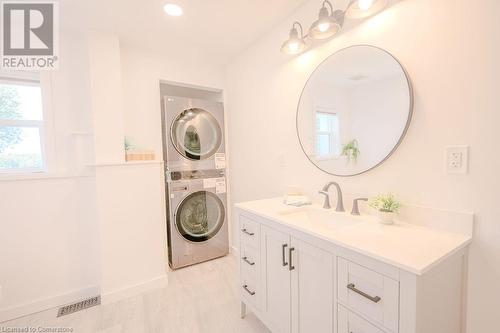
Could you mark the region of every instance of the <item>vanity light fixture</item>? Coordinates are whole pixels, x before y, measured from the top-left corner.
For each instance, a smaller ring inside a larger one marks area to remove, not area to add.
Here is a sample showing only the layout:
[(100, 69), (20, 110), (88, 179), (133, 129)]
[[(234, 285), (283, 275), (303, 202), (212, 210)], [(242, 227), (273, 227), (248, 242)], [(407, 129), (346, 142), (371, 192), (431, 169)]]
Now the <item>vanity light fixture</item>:
[[(298, 22), (294, 22), (290, 31), (289, 35), (289, 39), (282, 44), (281, 50), (283, 53), (292, 55), (297, 54), (301, 52), (305, 49), (305, 44), (303, 30), (302, 25)], [(300, 36), (298, 31), (297, 27), (300, 29)]]
[(178, 5), (170, 3), (166, 3), (163, 8), (166, 13), (171, 16), (182, 16), (183, 14), (183, 9)]
[[(340, 31), (343, 21), (344, 16), (342, 10), (336, 10), (335, 12), (333, 6), (330, 1), (326, 0), (323, 3), (319, 13), (319, 18), (311, 25), (308, 36), (314, 39), (325, 39), (329, 38), (333, 36)], [(330, 9), (328, 11), (327, 4)]]
[[(329, 0), (324, 0), (320, 9), (318, 19), (311, 26), (307, 35), (304, 35), (302, 25), (297, 21), (293, 23), (292, 28), (289, 35), (289, 39), (282, 44), (281, 51), (286, 54), (292, 55), (300, 53), (307, 47), (305, 41), (307, 37), (312, 39), (319, 40), (327, 39), (333, 37), (342, 29), (345, 18), (356, 19), (363, 19), (375, 15), (384, 9), (388, 5), (388, 0), (351, 0), (348, 5), (346, 10), (335, 10), (332, 4)], [(300, 36), (298, 29), (296, 28), (300, 28)]]

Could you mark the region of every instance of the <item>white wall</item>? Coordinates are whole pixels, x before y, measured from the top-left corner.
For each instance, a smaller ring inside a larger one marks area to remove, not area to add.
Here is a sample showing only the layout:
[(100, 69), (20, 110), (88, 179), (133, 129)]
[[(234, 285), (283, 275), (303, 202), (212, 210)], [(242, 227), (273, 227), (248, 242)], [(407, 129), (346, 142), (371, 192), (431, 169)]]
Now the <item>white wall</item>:
[(55, 146), (56, 155), (49, 171), (54, 178), (15, 180), (0, 179), (0, 263), (0, 284), (2, 291), (0, 298), (0, 321), (43, 308), (49, 307), (98, 293), (100, 277), (98, 228), (95, 205), (95, 182), (91, 172), (84, 172), (83, 158), (91, 158), (93, 147), (86, 135), (80, 136), (73, 133), (91, 131), (90, 100), (87, 51), (85, 38), (77, 34), (63, 33), (61, 37), (61, 55), (60, 70), (50, 73), (52, 102), (48, 110), (48, 127), (53, 129), (53, 140), (47, 144)]
[(120, 47), (119, 40), (115, 35), (96, 32), (91, 32), (88, 37), (89, 49), (88, 48), (89, 62), (89, 68), (92, 108), (92, 115), (94, 132), (95, 150), (95, 159), (97, 164), (106, 163), (117, 163), (124, 162), (124, 120), (122, 102)]
[(102, 273), (100, 283), (103, 302), (109, 302), (133, 295), (145, 290), (165, 285), (167, 281), (165, 249), (166, 235), (164, 214), (162, 176), (162, 166), (158, 163), (152, 164), (123, 164), (98, 166), (96, 172), (97, 194), (97, 206), (100, 230), (101, 247), (100, 260)]
[[(279, 53), (279, 47), (284, 39), (293, 20), (312, 21), (311, 7), (306, 5), (229, 65), (227, 70), (226, 95), (231, 160), (232, 190), (233, 202), (281, 195), (287, 185), (298, 185), (319, 200), (316, 192), (326, 182), (333, 179), (339, 181), (348, 193), (370, 195), (391, 190), (406, 203), (462, 211), (475, 211), (477, 227), (470, 260), (467, 323), (469, 333), (495, 331), (500, 300), (496, 295), (500, 295), (500, 230), (498, 197), (500, 157), (493, 154), (498, 148), (498, 86), (500, 50), (500, 2), (493, 0), (486, 0), (474, 5), (464, 0), (405, 0), (354, 29), (298, 57), (288, 57)], [(322, 173), (309, 162), (300, 149), (295, 131), (295, 112), (300, 93), (309, 75), (319, 63), (336, 50), (355, 44), (372, 44), (386, 49), (397, 57), (407, 69), (414, 85), (415, 101), (414, 117), (406, 138), (395, 154), (380, 167), (366, 174), (351, 178), (336, 178)], [(470, 174), (466, 175), (447, 175), (444, 170), (444, 146), (454, 144), (467, 144), (471, 146)]]
[(125, 121), (125, 135), (131, 137), (136, 144), (148, 149), (153, 149), (156, 153), (156, 158), (162, 161), (161, 107), (160, 80), (216, 89), (222, 89), (224, 84), (224, 68), (207, 63), (193, 62), (185, 59), (180, 55), (174, 53), (170, 56), (161, 55), (124, 45), (121, 49), (123, 99), (123, 106)]

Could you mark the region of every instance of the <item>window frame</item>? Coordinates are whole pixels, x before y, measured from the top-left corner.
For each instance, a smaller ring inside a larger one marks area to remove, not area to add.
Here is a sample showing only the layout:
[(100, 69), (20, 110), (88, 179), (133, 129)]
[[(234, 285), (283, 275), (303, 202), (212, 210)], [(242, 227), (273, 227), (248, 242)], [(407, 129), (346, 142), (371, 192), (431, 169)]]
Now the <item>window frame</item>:
[(0, 169), (0, 179), (12, 176), (28, 176), (33, 175), (48, 174), (53, 156), (53, 150), (48, 148), (52, 138), (49, 132), (52, 129), (49, 120), (50, 116), (51, 94), (51, 81), (49, 73), (25, 72), (0, 71), (0, 83), (17, 85), (34, 86), (40, 87), (42, 100), (42, 120), (4, 119), (0, 118), (0, 127), (36, 128), (39, 130), (41, 159), (41, 166), (36, 168), (26, 168)]
[[(319, 131), (317, 128), (317, 120), (318, 114), (332, 115), (336, 117), (338, 122), (340, 121), (338, 113), (334, 110), (329, 108), (316, 107), (314, 114), (314, 145), (315, 155), (317, 160), (327, 160), (339, 157), (335, 153), (335, 144), (337, 140), (340, 142), (340, 125), (339, 123), (338, 130), (339, 133), (336, 134), (333, 128), (329, 131)], [(320, 155), (318, 149), (318, 137), (321, 135), (328, 135), (329, 139), (329, 154), (325, 155)], [(335, 135), (339, 135), (336, 141), (336, 139)]]

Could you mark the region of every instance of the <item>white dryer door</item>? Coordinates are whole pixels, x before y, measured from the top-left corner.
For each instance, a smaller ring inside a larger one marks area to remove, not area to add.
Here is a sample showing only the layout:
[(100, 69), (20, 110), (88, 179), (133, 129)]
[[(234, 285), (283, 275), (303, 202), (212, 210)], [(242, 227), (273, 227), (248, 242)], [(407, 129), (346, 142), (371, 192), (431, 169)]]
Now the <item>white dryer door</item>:
[(176, 150), (184, 157), (191, 160), (201, 160), (209, 158), (217, 152), (221, 145), (223, 137), (222, 131), (218, 122), (212, 114), (205, 110), (198, 108), (193, 108), (184, 111), (178, 115), (171, 125), (171, 140)]
[(216, 235), (224, 224), (225, 216), (225, 211), (223, 203), (216, 194), (205, 191), (198, 191), (191, 194), (184, 198), (177, 208), (175, 217), (177, 230), (186, 239), (193, 242), (202, 242), (208, 240)]

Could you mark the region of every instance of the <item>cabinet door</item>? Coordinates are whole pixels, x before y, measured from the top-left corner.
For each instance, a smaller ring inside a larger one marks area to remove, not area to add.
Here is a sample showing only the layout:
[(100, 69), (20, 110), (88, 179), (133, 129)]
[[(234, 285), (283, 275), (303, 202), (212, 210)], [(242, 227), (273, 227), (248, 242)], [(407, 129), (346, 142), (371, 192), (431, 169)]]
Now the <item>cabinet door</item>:
[(288, 265), (288, 252), (290, 244), (290, 237), (286, 234), (264, 226), (262, 226), (261, 233), (261, 240), (262, 284), (263, 288), (262, 313), (269, 327), (273, 333), (290, 333), (290, 314), (291, 310), (290, 303), (290, 273)]
[(293, 267), (291, 276), (292, 286), (292, 333), (308, 333), (312, 332), (319, 333), (330, 333), (334, 332), (334, 292), (333, 288), (334, 284), (334, 260), (331, 254), (321, 249), (297, 239), (292, 239), (292, 249), (290, 261)]

